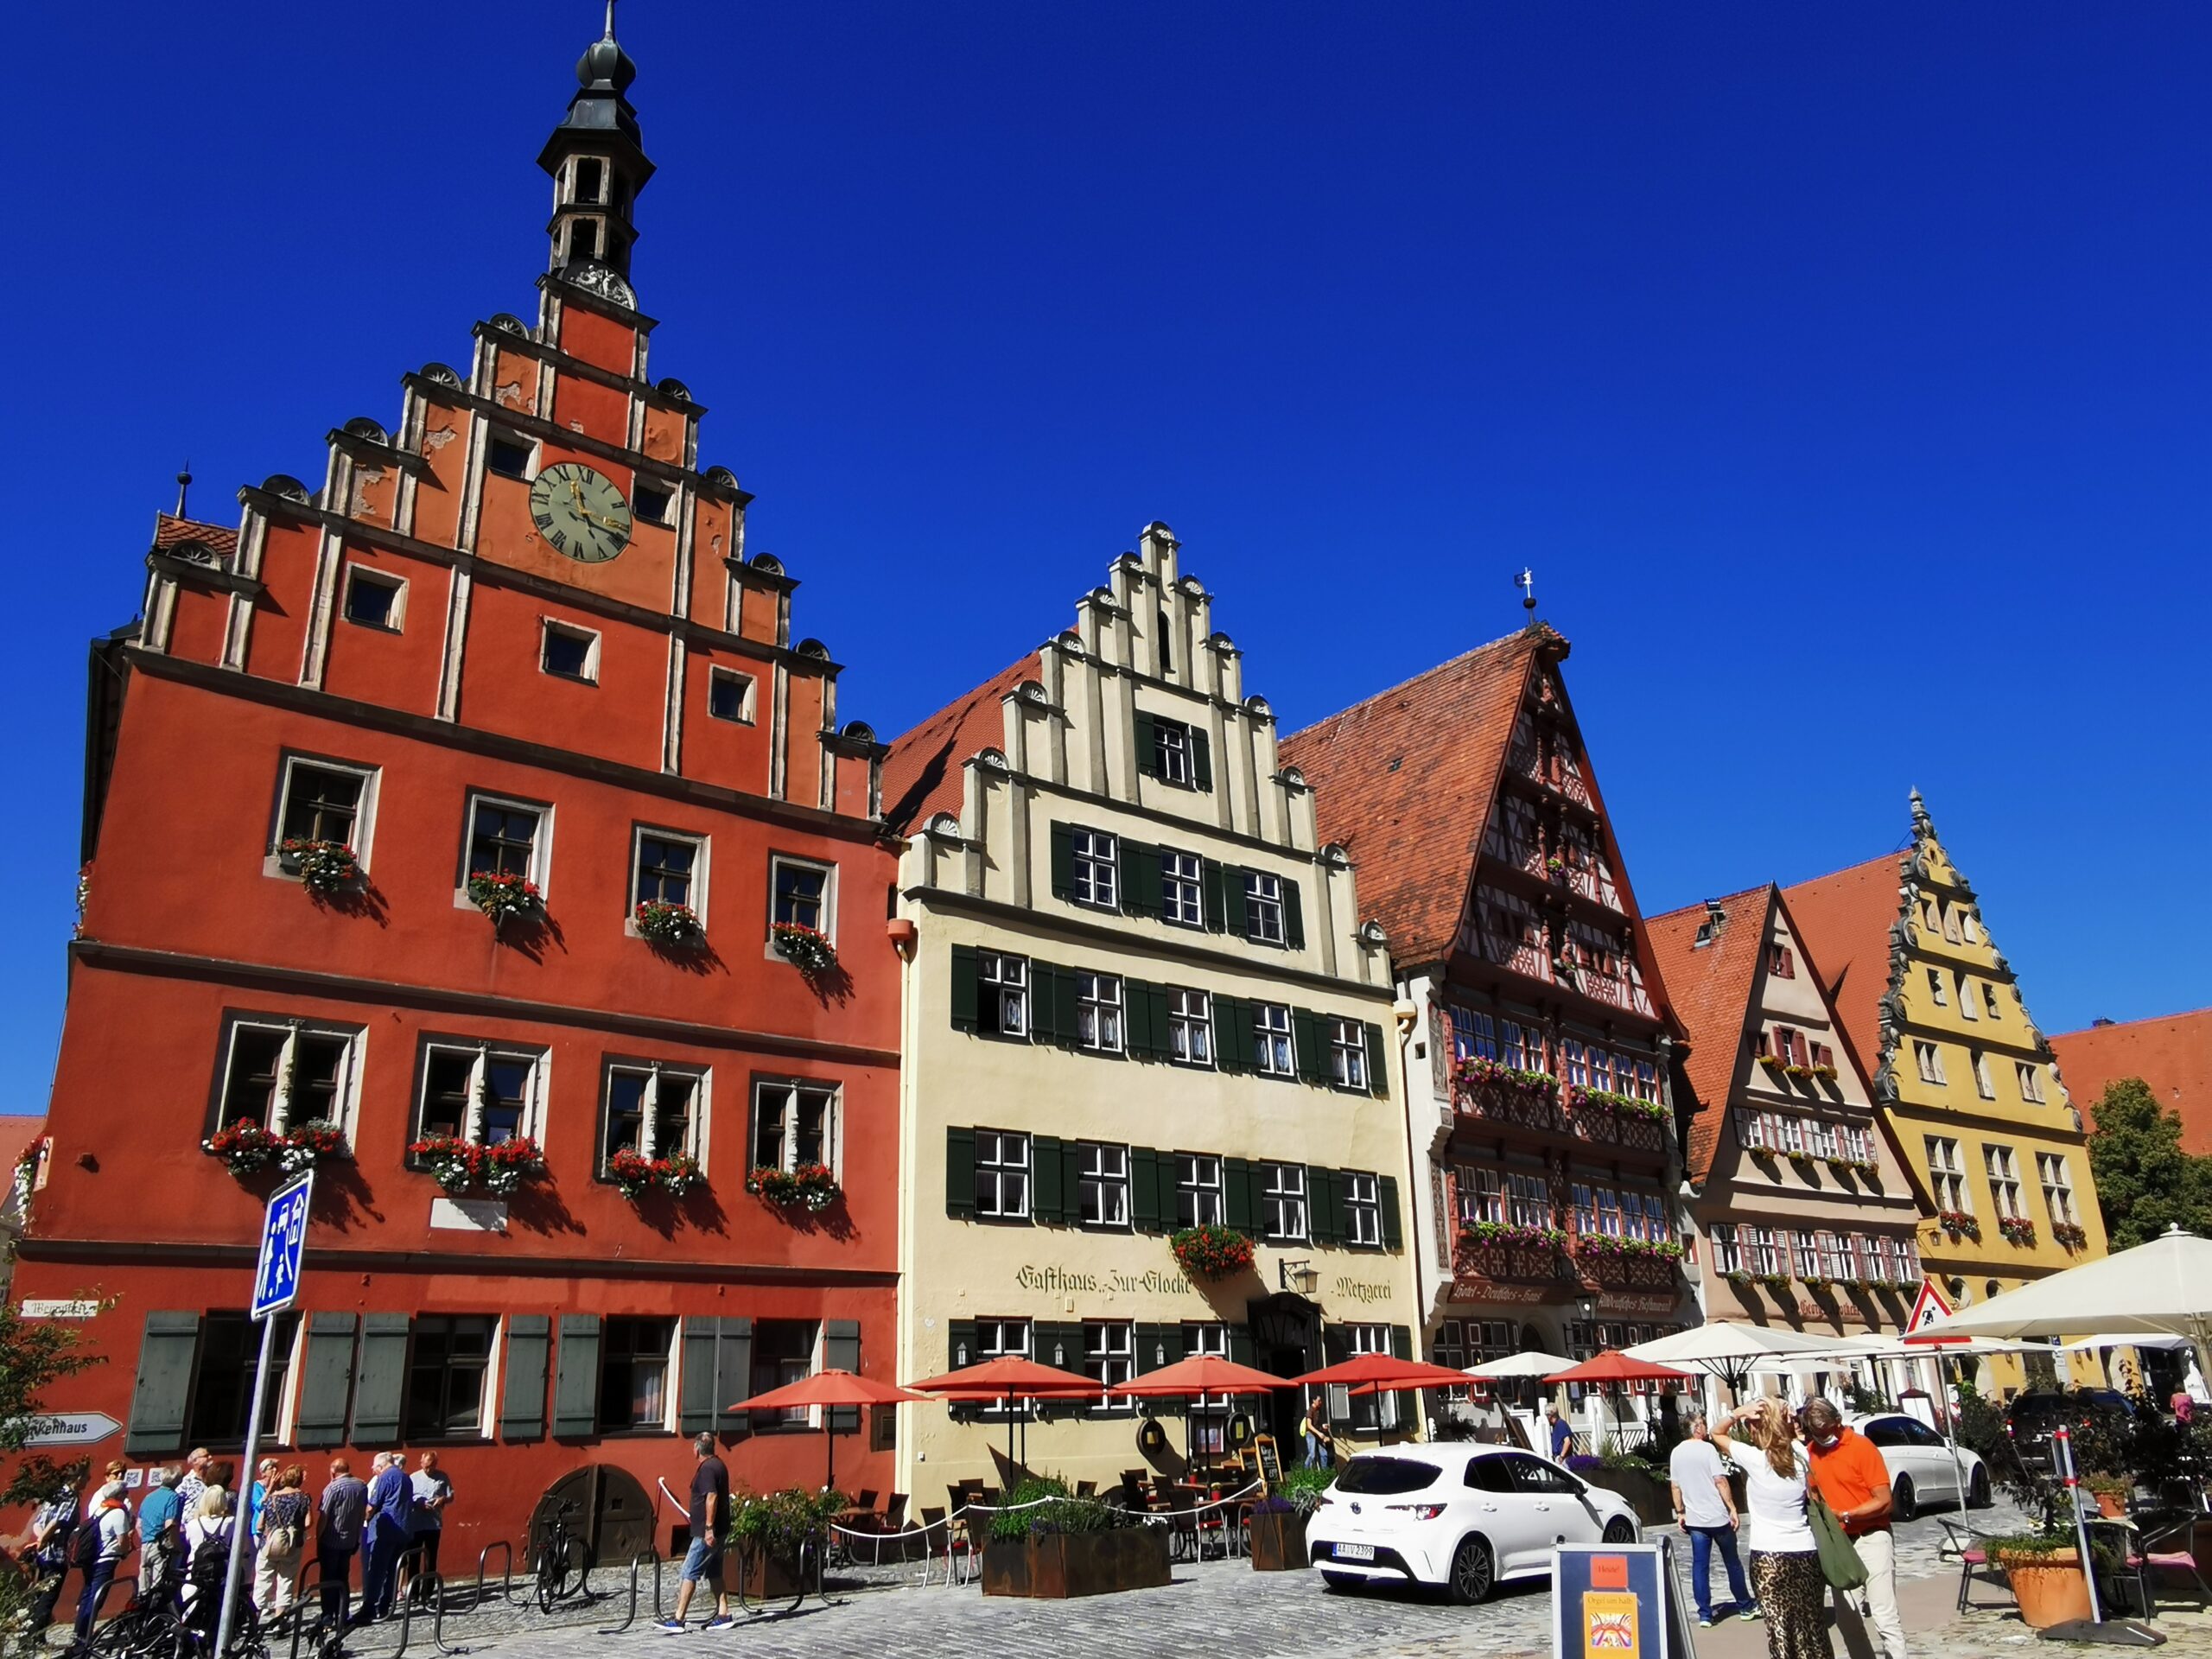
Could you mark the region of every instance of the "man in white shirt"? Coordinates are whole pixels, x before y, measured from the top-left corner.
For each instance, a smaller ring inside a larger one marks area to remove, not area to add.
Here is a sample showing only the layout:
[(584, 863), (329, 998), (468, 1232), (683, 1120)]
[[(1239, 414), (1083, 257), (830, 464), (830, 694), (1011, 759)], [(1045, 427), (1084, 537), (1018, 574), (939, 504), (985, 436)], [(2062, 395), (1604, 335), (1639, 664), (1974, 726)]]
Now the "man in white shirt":
[(1704, 1412), (1694, 1410), (1688, 1420), (1689, 1436), (1675, 1447), (1669, 1465), (1674, 1511), (1692, 1543), (1692, 1581), (1700, 1627), (1709, 1628), (1716, 1622), (1708, 1585), (1712, 1550), (1717, 1543), (1725, 1561), (1736, 1613), (1745, 1620), (1759, 1617), (1739, 1560), (1736, 1536), (1739, 1519), (1723, 1460), (1710, 1439)]

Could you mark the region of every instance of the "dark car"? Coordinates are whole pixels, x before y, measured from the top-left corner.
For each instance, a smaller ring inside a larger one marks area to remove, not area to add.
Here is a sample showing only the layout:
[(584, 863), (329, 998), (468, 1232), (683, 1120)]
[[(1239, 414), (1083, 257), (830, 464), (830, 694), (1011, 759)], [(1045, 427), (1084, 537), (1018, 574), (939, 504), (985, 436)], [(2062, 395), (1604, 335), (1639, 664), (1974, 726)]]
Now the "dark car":
[(2033, 1389), (2015, 1396), (2005, 1410), (2007, 1430), (2023, 1465), (2039, 1474), (2056, 1473), (2052, 1442), (2055, 1430), (2063, 1423), (2072, 1435), (2124, 1433), (2134, 1425), (2137, 1409), (2126, 1395), (2109, 1389)]

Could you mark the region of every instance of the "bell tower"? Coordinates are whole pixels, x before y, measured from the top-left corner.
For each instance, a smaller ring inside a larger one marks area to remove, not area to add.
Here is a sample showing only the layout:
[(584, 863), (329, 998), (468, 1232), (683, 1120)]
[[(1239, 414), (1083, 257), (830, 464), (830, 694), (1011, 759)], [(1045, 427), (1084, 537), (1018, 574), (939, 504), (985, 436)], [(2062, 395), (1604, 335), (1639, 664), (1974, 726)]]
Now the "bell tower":
[(625, 95), (636, 74), (636, 66), (615, 41), (614, 0), (608, 0), (604, 35), (587, 49), (576, 66), (580, 89), (538, 157), (539, 165), (554, 179), (555, 206), (549, 228), (551, 271), (570, 275), (599, 264), (627, 282), (636, 232), (631, 215), (634, 201), (656, 169), (642, 151), (637, 114)]

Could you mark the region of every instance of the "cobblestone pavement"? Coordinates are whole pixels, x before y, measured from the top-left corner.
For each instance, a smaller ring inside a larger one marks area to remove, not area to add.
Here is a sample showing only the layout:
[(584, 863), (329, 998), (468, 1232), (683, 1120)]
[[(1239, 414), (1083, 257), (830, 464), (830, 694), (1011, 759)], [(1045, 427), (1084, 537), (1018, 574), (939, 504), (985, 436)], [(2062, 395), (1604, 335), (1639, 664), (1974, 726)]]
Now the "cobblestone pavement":
[[(832, 1583), (840, 1605), (742, 1621), (735, 1630), (710, 1635), (695, 1628), (709, 1608), (695, 1603), (692, 1630), (678, 1637), (652, 1632), (649, 1586), (635, 1625), (617, 1637), (598, 1633), (622, 1618), (627, 1592), (613, 1573), (597, 1574), (596, 1587), (619, 1594), (547, 1618), (518, 1608), (490, 1608), (449, 1621), (447, 1643), (493, 1656), (575, 1659), (641, 1644), (673, 1644), (678, 1652), (727, 1648), (734, 1659), (823, 1659), (856, 1654), (873, 1659), (938, 1659), (963, 1651), (999, 1659), (1116, 1659), (1178, 1650), (1217, 1659), (1398, 1659), (1414, 1656), (1545, 1654), (1550, 1647), (1551, 1595), (1544, 1582), (1507, 1586), (1491, 1604), (1467, 1610), (1431, 1595), (1395, 1591), (1330, 1593), (1313, 1573), (1256, 1574), (1242, 1560), (1177, 1566), (1170, 1588), (1068, 1602), (985, 1599), (972, 1586), (913, 1586), (918, 1567), (874, 1569)], [(2017, 1659), (2026, 1636), (2016, 1620), (1986, 1614), (1916, 1649), (1952, 1659)], [(1898, 1529), (1900, 1580), (1947, 1577), (1957, 1569), (1936, 1557), (1943, 1535), (1939, 1516), (1927, 1516)], [(2014, 1530), (2022, 1519), (2003, 1503), (1970, 1517), (1980, 1530)], [(391, 1636), (372, 1630), (347, 1645), (361, 1659), (391, 1654)], [(427, 1629), (416, 1624), (409, 1651), (434, 1652)], [(2212, 1659), (2210, 1634), (2186, 1657)], [(669, 1568), (664, 1592), (672, 1604), (675, 1573)], [(1756, 1630), (1744, 1627), (1752, 1648), (1764, 1653)]]

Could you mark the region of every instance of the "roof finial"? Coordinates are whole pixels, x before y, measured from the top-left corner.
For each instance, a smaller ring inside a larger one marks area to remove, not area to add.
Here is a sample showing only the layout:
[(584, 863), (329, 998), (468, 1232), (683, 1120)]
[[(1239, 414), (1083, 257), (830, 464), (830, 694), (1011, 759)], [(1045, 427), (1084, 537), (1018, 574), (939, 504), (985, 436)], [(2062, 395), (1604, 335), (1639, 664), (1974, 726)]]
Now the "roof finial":
[(1925, 807), (1922, 796), (1916, 787), (1910, 791), (1910, 799), (1913, 830), (1916, 838), (1931, 838), (1935, 833), (1932, 820)]
[(189, 462), (187, 459), (183, 468), (176, 476), (178, 493), (174, 516), (180, 518), (187, 517), (188, 492), (194, 478), (189, 470)]
[(615, 30), (615, 7), (616, 0), (607, 0), (603, 38), (611, 41), (616, 38)]
[(1533, 621), (1536, 606), (1534, 592), (1532, 569), (1525, 568), (1514, 577), (1515, 585), (1523, 590), (1522, 607)]

